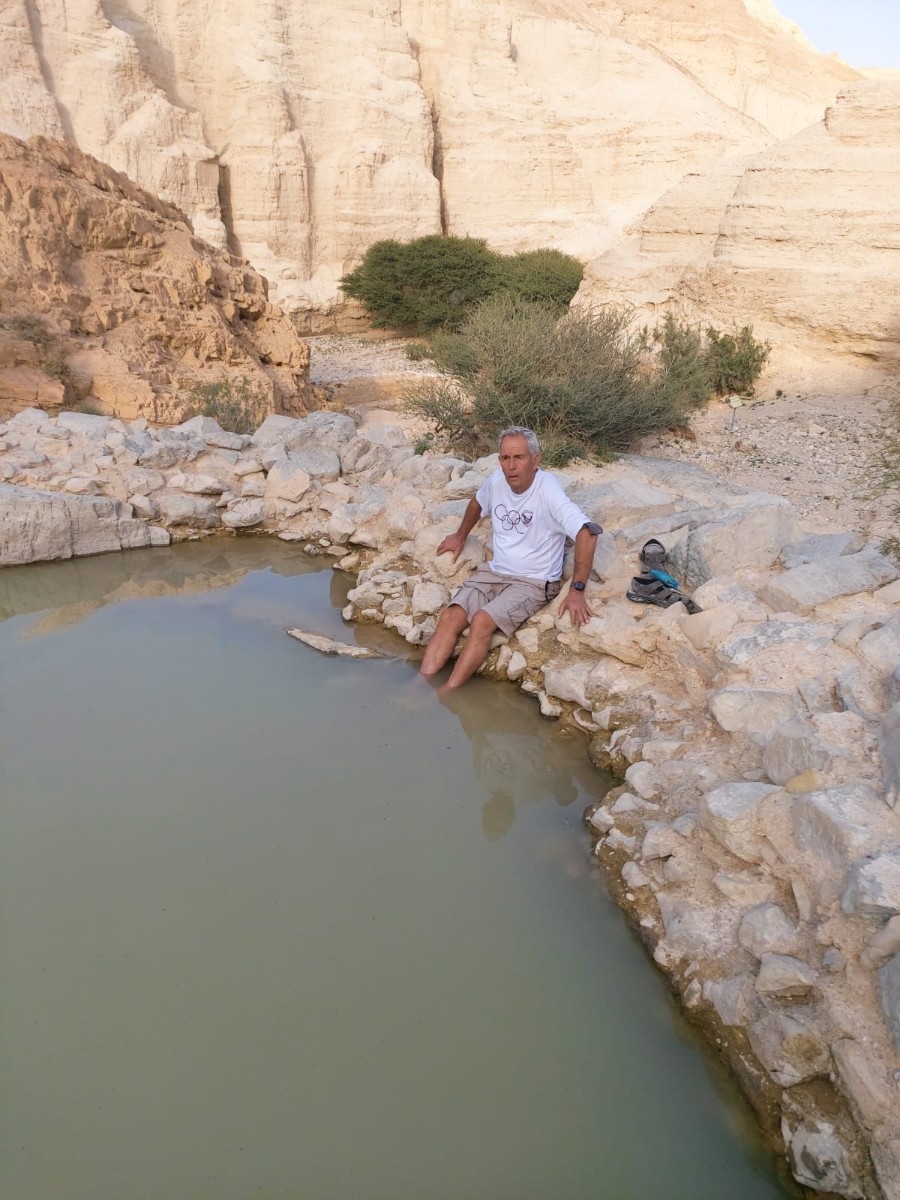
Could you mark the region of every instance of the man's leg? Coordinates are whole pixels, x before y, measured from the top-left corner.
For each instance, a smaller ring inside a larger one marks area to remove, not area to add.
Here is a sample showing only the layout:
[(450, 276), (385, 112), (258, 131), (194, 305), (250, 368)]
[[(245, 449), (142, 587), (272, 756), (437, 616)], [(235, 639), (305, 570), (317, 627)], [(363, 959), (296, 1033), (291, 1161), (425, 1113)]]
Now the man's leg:
[(455, 664), (445, 688), (454, 689), (460, 686), (472, 676), (486, 659), (489, 652), (491, 637), (498, 627), (489, 613), (484, 610), (476, 612), (471, 622), (469, 637)]
[(451, 603), (442, 613), (435, 631), (428, 643), (420, 667), (420, 675), (429, 676), (436, 674), (450, 658), (460, 636), (470, 621), (464, 609), (458, 605)]

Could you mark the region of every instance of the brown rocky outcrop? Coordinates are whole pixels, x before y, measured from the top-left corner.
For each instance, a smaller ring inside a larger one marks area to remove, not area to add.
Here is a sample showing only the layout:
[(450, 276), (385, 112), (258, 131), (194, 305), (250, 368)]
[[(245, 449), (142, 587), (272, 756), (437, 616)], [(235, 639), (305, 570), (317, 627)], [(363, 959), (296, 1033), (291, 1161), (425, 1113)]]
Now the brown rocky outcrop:
[(308, 349), (282, 311), (269, 302), (266, 280), (248, 264), (197, 239), (183, 213), (72, 146), (42, 137), (26, 142), (0, 134), (0, 413), (8, 414), (31, 404), (52, 410), (78, 399), (111, 414), (163, 422), (178, 418), (191, 385), (246, 377), (277, 411), (302, 412), (312, 405), (308, 379)]

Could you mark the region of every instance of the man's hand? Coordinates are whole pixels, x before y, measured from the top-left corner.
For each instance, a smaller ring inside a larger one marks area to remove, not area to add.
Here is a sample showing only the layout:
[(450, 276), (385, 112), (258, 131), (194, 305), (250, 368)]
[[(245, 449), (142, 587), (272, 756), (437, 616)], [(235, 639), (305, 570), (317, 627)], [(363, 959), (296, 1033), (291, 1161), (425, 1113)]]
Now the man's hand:
[(438, 546), (435, 553), (439, 555), (452, 552), (454, 564), (458, 559), (466, 540), (467, 535), (457, 532), (446, 536)]
[(592, 611), (584, 598), (584, 593), (573, 590), (570, 586), (568, 591), (559, 608), (560, 615), (568, 611), (572, 626), (580, 626), (586, 623), (593, 615)]

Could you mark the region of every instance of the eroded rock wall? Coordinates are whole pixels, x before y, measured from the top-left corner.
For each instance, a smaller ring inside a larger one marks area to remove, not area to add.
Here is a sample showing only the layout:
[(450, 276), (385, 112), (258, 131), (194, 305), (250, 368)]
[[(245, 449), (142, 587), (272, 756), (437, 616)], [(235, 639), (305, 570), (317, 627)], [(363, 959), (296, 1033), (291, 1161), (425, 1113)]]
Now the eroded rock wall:
[(896, 201), (900, 182), (900, 84), (887, 80), (856, 83), (843, 91), (822, 120), (789, 139), (752, 156), (726, 158), (686, 177), (652, 206), (631, 236), (589, 266), (579, 297), (580, 304), (627, 298), (648, 318), (670, 308), (691, 319), (725, 325), (752, 323), (757, 333), (772, 339), (779, 360), (798, 350), (818, 359), (824, 353), (893, 371), (900, 360), (900, 317), (896, 300), (900, 279), (900, 241)]
[(271, 0), (250, 7), (228, 0), (212, 9), (174, 0), (0, 0), (0, 130), (63, 136), (186, 211), (197, 234), (251, 260), (295, 307), (325, 304), (336, 295), (336, 281), (373, 240), (439, 231), (480, 235), (504, 249), (551, 243), (588, 259), (607, 250), (624, 227), (685, 173), (726, 153), (759, 149), (815, 118), (853, 71), (815, 53), (784, 24), (738, 0), (668, 3), (664, 21), (649, 3), (530, 0), (352, 0), (284, 6)]
[(52, 408), (78, 400), (123, 417), (144, 416), (156, 421), (176, 420), (192, 385), (245, 378), (273, 409), (303, 412), (314, 405), (308, 381), (309, 350), (284, 314), (268, 301), (266, 281), (248, 264), (197, 239), (181, 211), (132, 184), (128, 179), (65, 143), (36, 138), (27, 143), (0, 134), (0, 414), (38, 403)]

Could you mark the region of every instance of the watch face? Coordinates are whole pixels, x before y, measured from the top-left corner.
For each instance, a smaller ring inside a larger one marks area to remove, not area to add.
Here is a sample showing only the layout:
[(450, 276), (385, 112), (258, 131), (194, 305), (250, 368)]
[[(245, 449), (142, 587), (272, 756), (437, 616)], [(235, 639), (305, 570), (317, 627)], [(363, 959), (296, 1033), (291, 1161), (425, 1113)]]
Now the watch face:
[(572, 586), (574, 590), (581, 592), (585, 590), (585, 584), (581, 582), (573, 582)]

